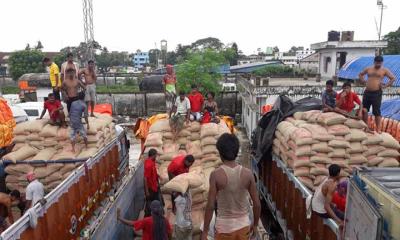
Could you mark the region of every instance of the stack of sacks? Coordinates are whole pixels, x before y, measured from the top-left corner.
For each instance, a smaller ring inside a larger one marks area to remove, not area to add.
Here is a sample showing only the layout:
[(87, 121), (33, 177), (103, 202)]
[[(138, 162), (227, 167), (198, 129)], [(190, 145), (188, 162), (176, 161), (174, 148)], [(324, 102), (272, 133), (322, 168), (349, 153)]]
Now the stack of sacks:
[(164, 143), (168, 142), (172, 142), (173, 136), (169, 122), (169, 120), (167, 119), (162, 119), (157, 121), (149, 127), (149, 134), (156, 133), (158, 133), (162, 135), (163, 139), (162, 139)]
[(320, 185), (329, 173), (327, 169), (329, 165), (335, 163), (342, 167), (341, 176), (345, 177), (352, 173), (353, 167), (362, 166), (395, 167), (399, 166), (399, 153), (400, 145), (391, 135), (384, 133), (380, 134), (370, 134), (365, 132), (366, 124), (361, 120), (348, 119), (340, 114), (332, 113), (323, 113), (314, 110), (306, 112), (298, 112), (279, 124), (276, 131), (272, 149), (274, 153), (279, 156), (286, 165), (294, 170), (294, 175), (308, 187), (312, 189)]
[(202, 125), (200, 133), (201, 141), (200, 140), (201, 146), (202, 156), (201, 163), (202, 161), (202, 166), (204, 169), (211, 168), (215, 168), (219, 166), (221, 164), (221, 160), (220, 160), (218, 151), (216, 147), (216, 143), (218, 138), (221, 134), (221, 130), (222, 128), (218, 125), (220, 124), (212, 123), (208, 123), (203, 125)]
[[(116, 136), (115, 126), (112, 122), (112, 118), (107, 115), (96, 115), (96, 118), (89, 118), (90, 128), (88, 132), (88, 148), (85, 148), (83, 143), (82, 138), (78, 137), (78, 142), (73, 153), (69, 137), (70, 133), (70, 128), (62, 128), (48, 124), (46, 119), (25, 122), (17, 125), (14, 131), (14, 139), (15, 145), (12, 152), (4, 156), (2, 159), (14, 161), (25, 161), (28, 163), (33, 160), (44, 160), (81, 159), (88, 158), (95, 155), (101, 147), (112, 140)], [(79, 164), (55, 164), (33, 164), (28, 168), (38, 174), (38, 178), (44, 184), (46, 191), (50, 191), (71, 173)], [(21, 164), (16, 165), (10, 164), (5, 167), (8, 174), (6, 181), (7, 187), (11, 190), (17, 189), (22, 191), (26, 188), (25, 175), (29, 165)]]

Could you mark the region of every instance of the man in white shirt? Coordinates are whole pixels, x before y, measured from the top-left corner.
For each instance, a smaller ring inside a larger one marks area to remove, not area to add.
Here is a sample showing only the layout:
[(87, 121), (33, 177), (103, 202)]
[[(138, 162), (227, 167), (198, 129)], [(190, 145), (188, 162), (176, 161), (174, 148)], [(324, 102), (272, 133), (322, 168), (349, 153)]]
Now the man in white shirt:
[(176, 217), (175, 218), (174, 235), (175, 239), (184, 240), (192, 240), (192, 228), (193, 230), (191, 214), (192, 199), (189, 190), (187, 192), (183, 194), (179, 193), (179, 194), (175, 199), (176, 212), (175, 213)]
[(38, 202), (42, 199), (44, 198), (44, 188), (43, 184), (39, 182), (36, 178), (34, 173), (32, 172), (31, 172), (27, 174), (27, 180), (29, 183), (26, 189), (26, 209), (28, 209), (32, 207)]
[(179, 98), (177, 98), (170, 112), (170, 123), (172, 131), (175, 137), (182, 130), (185, 120), (187, 121), (185, 122), (189, 122), (190, 118), (191, 107), (189, 99), (186, 97), (184, 92), (180, 92), (179, 94)]

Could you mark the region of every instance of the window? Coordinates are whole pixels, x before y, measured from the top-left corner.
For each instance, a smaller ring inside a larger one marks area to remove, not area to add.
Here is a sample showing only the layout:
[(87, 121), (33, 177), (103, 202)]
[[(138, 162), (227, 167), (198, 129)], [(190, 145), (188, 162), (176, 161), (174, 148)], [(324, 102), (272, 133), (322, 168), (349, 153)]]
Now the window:
[(39, 111), (34, 109), (24, 109), (24, 110), (28, 116), (32, 117), (33, 116), (39, 116)]
[(324, 66), (324, 72), (327, 73), (328, 71), (328, 65), (329, 65), (331, 61), (331, 57), (325, 57)]

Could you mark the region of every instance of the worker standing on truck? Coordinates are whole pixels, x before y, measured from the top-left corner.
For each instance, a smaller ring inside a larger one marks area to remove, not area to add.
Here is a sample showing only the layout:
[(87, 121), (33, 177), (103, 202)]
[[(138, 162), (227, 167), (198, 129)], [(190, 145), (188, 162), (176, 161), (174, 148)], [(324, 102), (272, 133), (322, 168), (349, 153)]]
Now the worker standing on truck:
[(325, 112), (334, 111), (336, 107), (336, 100), (337, 92), (333, 90), (333, 86), (334, 84), (333, 80), (328, 80), (326, 83), (326, 88), (322, 93), (322, 97), (323, 111)]
[(166, 102), (166, 106), (167, 110), (171, 110), (176, 98), (176, 76), (172, 65), (167, 65), (166, 68), (166, 73), (164, 76), (163, 81), (165, 94)]
[[(381, 120), (381, 111), (380, 111), (382, 99), (382, 90), (393, 85), (395, 77), (391, 71), (383, 67), (383, 60), (384, 60), (382, 56), (376, 56), (374, 59), (374, 65), (366, 68), (359, 74), (359, 78), (360, 82), (366, 85), (363, 96), (363, 105), (366, 110), (363, 115), (364, 122), (368, 125), (368, 113), (371, 106), (372, 106), (372, 112), (375, 117), (375, 121), (379, 134), (381, 131), (379, 128)], [(386, 76), (389, 80), (386, 85), (383, 81)], [(367, 82), (364, 77), (365, 75), (369, 76)]]
[(331, 164), (328, 169), (329, 171), (329, 175), (316, 190), (311, 200), (311, 206), (313, 211), (318, 215), (323, 218), (331, 218), (338, 223), (337, 224), (341, 226), (343, 223), (343, 219), (341, 219), (332, 207), (332, 199), (335, 191), (337, 187), (338, 182), (340, 178), (340, 174), (341, 168), (336, 164)]
[(75, 152), (75, 146), (77, 134), (79, 134), (81, 138), (83, 138), (85, 145), (86, 148), (88, 148), (88, 143), (86, 131), (82, 123), (82, 114), (84, 117), (87, 127), (88, 131), (90, 129), (87, 112), (87, 107), (82, 98), (73, 102), (72, 101), (70, 112), (69, 114), (71, 126), (71, 130), (70, 137), (72, 148), (72, 152)]
[(64, 80), (66, 77), (67, 71), (71, 69), (74, 70), (76, 78), (78, 79), (79, 68), (78, 64), (73, 61), (73, 55), (72, 53), (68, 53), (67, 56), (67, 60), (61, 66), (61, 81), (64, 82)]
[(95, 70), (95, 64), (93, 60), (89, 60), (87, 68), (81, 69), (79, 72), (79, 77), (84, 76), (86, 89), (85, 96), (85, 101), (87, 105), (88, 108), (91, 107), (91, 117), (94, 117), (94, 113), (93, 113), (96, 100), (96, 82), (97, 78)]
[[(351, 90), (351, 83), (349, 82), (345, 82), (342, 86), (342, 92), (336, 95), (336, 107), (335, 111), (340, 113), (346, 116), (351, 118), (362, 119), (364, 109), (362, 103), (359, 98), (357, 94)], [(354, 109), (355, 107), (355, 103), (359, 105), (359, 109), (358, 110)]]
[(151, 204), (150, 208), (151, 208), (151, 217), (146, 217), (141, 220), (132, 221), (121, 217), (120, 210), (121, 209), (117, 208), (117, 220), (121, 221), (123, 224), (134, 227), (134, 231), (138, 231), (143, 230), (142, 240), (164, 240), (171, 239), (172, 229), (168, 219), (164, 217), (164, 210), (160, 202), (155, 199)]
[(49, 112), (50, 120), (49, 124), (54, 125), (59, 125), (65, 127), (66, 127), (65, 116), (63, 109), (63, 107), (60, 101), (56, 99), (54, 93), (50, 93), (48, 94), (48, 98), (44, 103), (43, 110), (39, 118), (40, 119), (42, 119), (46, 112), (47, 111)]
[(53, 93), (56, 99), (57, 100), (61, 100), (60, 91), (62, 84), (60, 77), (60, 73), (59, 68), (56, 63), (55, 63), (48, 58), (46, 56), (43, 60), (43, 64), (48, 67), (49, 67), (49, 75), (51, 86), (53, 90)]
[(157, 150), (153, 149), (150, 149), (148, 153), (148, 157), (145, 161), (144, 164), (144, 185), (146, 201), (145, 216), (149, 216), (151, 215), (151, 211), (150, 206), (152, 202), (152, 201), (156, 200), (160, 201), (163, 206), (163, 201), (159, 185), (159, 176), (157, 172), (156, 165)]
[[(215, 228), (216, 228), (216, 240), (225, 239), (247, 240), (255, 235), (258, 224), (260, 215), (261, 207), (254, 178), (250, 170), (241, 166), (235, 162), (239, 151), (240, 144), (238, 138), (232, 134), (225, 133), (221, 135), (216, 144), (218, 150), (223, 164), (211, 173), (209, 181), (210, 185), (204, 221), (204, 227), (201, 238), (202, 240), (206, 240), (209, 230), (210, 223), (216, 206), (217, 206), (217, 212)], [(254, 220), (252, 226), (249, 216), (249, 194), (253, 204), (253, 212)]]
[(33, 172), (31, 172), (27, 174), (27, 180), (29, 183), (26, 189), (26, 207), (25, 209), (27, 210), (32, 207), (38, 202), (42, 199), (44, 198), (44, 187), (42, 183), (38, 180)]
[(188, 97), (188, 98), (190, 102), (190, 109), (191, 111), (190, 116), (190, 120), (195, 121), (200, 121), (201, 119), (201, 113), (204, 102), (204, 98), (202, 94), (198, 91), (198, 89), (196, 85), (192, 85), (191, 88), (192, 90)]
[(62, 84), (62, 88), (63, 94), (65, 97), (68, 113), (70, 112), (71, 106), (73, 102), (79, 99), (79, 95), (83, 95), (79, 93), (79, 88), (85, 89), (85, 87), (82, 82), (77, 79), (75, 70), (71, 68), (70, 68), (65, 71), (66, 77), (63, 82)]
[(190, 117), (191, 107), (189, 99), (185, 96), (185, 93), (181, 91), (179, 94), (179, 98), (177, 98), (169, 114), (170, 120), (171, 129), (174, 136), (174, 139), (176, 139), (177, 134), (183, 129), (185, 122), (189, 123)]

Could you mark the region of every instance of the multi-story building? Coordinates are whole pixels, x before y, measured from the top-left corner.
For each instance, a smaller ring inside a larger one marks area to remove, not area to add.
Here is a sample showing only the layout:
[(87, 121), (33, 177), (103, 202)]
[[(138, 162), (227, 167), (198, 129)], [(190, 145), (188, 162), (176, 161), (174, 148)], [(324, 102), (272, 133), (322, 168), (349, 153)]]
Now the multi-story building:
[(133, 62), (135, 67), (138, 68), (142, 68), (146, 65), (149, 64), (149, 53), (147, 52), (143, 52), (137, 51), (133, 56)]

